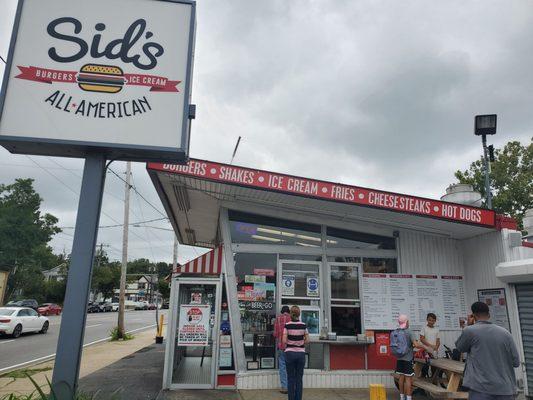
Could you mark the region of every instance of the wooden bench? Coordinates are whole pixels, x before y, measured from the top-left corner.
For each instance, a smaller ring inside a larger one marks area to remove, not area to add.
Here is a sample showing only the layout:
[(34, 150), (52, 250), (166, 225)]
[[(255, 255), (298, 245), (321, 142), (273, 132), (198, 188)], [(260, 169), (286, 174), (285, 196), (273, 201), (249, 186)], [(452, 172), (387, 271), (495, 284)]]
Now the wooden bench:
[[(413, 377), (413, 386), (424, 390), (427, 394), (433, 398), (442, 399), (468, 399), (468, 392), (462, 392), (450, 391), (438, 385), (434, 384), (423, 378)], [(391, 373), (395, 380), (399, 380), (399, 375), (395, 373)]]

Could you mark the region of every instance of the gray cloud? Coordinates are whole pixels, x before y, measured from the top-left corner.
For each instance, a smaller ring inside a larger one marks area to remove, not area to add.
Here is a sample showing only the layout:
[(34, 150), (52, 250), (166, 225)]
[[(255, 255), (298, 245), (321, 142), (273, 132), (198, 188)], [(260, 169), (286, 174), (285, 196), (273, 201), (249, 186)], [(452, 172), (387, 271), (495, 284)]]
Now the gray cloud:
[[(499, 130), (493, 144), (500, 146), (510, 140), (529, 141), (533, 127), (530, 112), (533, 89), (533, 53), (530, 48), (533, 31), (533, 10), (527, 1), (504, 2), (494, 1), (356, 1), (231, 1), (199, 0), (193, 95), (193, 100), (198, 106), (198, 116), (193, 125), (191, 156), (225, 162), (229, 161), (237, 136), (244, 136), (235, 164), (438, 198), (453, 179), (453, 172), (479, 156), (482, 147), (472, 132), (474, 114), (499, 113)], [(47, 209), (61, 217), (61, 224), (73, 226), (78, 198), (43, 170), (13, 164), (33, 164), (28, 158), (10, 155), (2, 149), (0, 178), (2, 183), (27, 174), (35, 177)], [(170, 232), (131, 228), (132, 256), (169, 260), (172, 237)], [(114, 224), (113, 219), (122, 220), (123, 185), (117, 178), (108, 176), (102, 224)], [(76, 190), (79, 186), (82, 164), (79, 160), (56, 160), (62, 165), (75, 171), (65, 171), (46, 158), (35, 157)], [(5, 55), (15, 1), (4, 1), (0, 21), (0, 51)], [(135, 168), (136, 186), (151, 202), (161, 207), (143, 166), (138, 164)], [(99, 240), (112, 245), (115, 256), (121, 247), (121, 228), (101, 229)], [(159, 218), (158, 213), (145, 204), (135, 207), (131, 220)], [(69, 243), (69, 235), (64, 235), (53, 244), (58, 248)], [(184, 249), (185, 257), (194, 257), (194, 250)], [(124, 171), (123, 165), (117, 162), (116, 171)]]

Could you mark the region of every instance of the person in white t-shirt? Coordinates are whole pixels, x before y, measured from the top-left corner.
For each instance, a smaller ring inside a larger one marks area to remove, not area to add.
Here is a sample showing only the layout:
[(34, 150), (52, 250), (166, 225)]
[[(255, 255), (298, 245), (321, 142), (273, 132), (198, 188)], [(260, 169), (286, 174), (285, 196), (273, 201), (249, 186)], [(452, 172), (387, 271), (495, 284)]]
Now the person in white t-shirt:
[(435, 327), (437, 319), (436, 315), (433, 313), (427, 313), (427, 325), (422, 328), (420, 332), (420, 341), (427, 353), (433, 358), (437, 358), (440, 345), (440, 333), (439, 329)]

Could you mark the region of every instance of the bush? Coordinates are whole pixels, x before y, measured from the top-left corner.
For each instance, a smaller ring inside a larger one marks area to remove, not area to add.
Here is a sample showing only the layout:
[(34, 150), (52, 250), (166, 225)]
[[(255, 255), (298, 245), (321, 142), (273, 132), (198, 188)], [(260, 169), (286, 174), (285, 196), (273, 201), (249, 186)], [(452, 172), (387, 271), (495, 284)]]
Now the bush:
[(111, 341), (125, 340), (124, 341), (130, 340), (134, 338), (134, 336), (128, 333), (125, 333), (123, 338), (121, 339), (119, 336), (119, 331), (118, 327), (115, 327), (110, 331)]

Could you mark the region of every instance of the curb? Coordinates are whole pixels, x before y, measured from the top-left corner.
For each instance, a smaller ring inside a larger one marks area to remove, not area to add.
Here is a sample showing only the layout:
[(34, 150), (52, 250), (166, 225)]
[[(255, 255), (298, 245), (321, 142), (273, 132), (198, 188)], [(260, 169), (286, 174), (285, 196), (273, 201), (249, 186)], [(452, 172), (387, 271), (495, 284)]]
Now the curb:
[[(55, 359), (56, 353), (50, 355), (42, 357), (22, 363), (1, 369), (0, 370), (0, 375), (14, 371), (26, 366), (35, 365)], [(104, 342), (110, 341), (111, 337), (109, 337), (97, 340), (83, 345), (83, 348), (98, 344)], [(125, 333), (132, 333), (150, 329), (156, 326), (156, 324), (151, 325), (143, 327), (128, 331)]]

